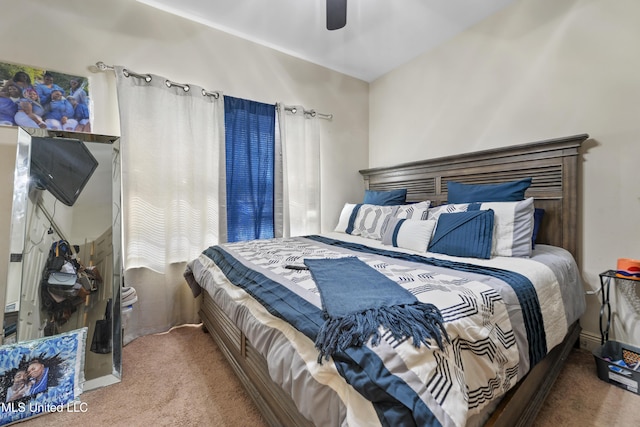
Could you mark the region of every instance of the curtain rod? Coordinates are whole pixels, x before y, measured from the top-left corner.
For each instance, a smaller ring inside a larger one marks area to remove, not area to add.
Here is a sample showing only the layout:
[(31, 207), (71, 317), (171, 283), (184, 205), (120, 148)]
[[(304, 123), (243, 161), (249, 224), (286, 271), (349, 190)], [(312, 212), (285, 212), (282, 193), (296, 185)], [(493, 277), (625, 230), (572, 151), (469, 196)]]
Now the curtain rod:
[(96, 63), (96, 67), (101, 71), (109, 71), (107, 70), (115, 71), (115, 68), (112, 66), (106, 65), (104, 62), (100, 61)]
[[(314, 110), (307, 110), (303, 108), (303, 114), (312, 117), (316, 117), (329, 120), (333, 118), (332, 114), (319, 113)], [(148, 74), (139, 74), (123, 68), (123, 74), (127, 77), (132, 76), (145, 79), (148, 83), (153, 78)], [(115, 71), (114, 67), (108, 65), (101, 61), (96, 63), (96, 67), (101, 71)], [(166, 80), (165, 82), (168, 87), (175, 86), (182, 87), (185, 91), (189, 91), (189, 85)], [(208, 92), (203, 89), (202, 92), (203, 96), (210, 95), (214, 96), (216, 99), (220, 96), (219, 92)], [(297, 111), (296, 106), (284, 106), (285, 111), (288, 111), (295, 115)]]
[[(125, 77), (129, 77), (131, 76), (143, 79), (147, 82), (149, 82), (152, 80), (152, 76), (149, 74), (142, 74), (136, 73), (124, 68), (122, 71)], [(182, 88), (187, 93), (190, 89), (190, 85), (176, 82), (166, 79), (165, 78), (165, 83), (167, 87), (177, 86)], [(101, 71), (115, 71), (115, 67), (107, 65), (101, 61), (96, 63), (96, 67)], [(216, 99), (220, 98), (220, 93), (216, 91), (207, 91), (204, 89), (202, 89), (202, 96), (212, 96)]]
[[(313, 110), (307, 110), (303, 108), (303, 114), (312, 117), (316, 117), (324, 119), (330, 120), (333, 118), (332, 114), (319, 113), (312, 109)], [(291, 112), (292, 114), (296, 114), (297, 112), (297, 107), (293, 106), (284, 106), (284, 110), (287, 111)]]

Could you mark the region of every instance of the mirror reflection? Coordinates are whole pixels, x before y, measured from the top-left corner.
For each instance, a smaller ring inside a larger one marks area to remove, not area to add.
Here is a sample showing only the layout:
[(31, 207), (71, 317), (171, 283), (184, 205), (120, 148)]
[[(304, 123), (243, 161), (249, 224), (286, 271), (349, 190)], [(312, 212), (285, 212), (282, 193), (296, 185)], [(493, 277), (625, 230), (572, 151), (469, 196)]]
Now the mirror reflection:
[(15, 320), (15, 341), (25, 341), (87, 327), (87, 349), (85, 357), (85, 390), (119, 380), (121, 365), (120, 289), (121, 285), (120, 163), (118, 138), (92, 134), (28, 129), (31, 135), (30, 176), (24, 219), (24, 239), (21, 263), (22, 278), (20, 291), (7, 288), (5, 318), (5, 344), (10, 336), (11, 319)]

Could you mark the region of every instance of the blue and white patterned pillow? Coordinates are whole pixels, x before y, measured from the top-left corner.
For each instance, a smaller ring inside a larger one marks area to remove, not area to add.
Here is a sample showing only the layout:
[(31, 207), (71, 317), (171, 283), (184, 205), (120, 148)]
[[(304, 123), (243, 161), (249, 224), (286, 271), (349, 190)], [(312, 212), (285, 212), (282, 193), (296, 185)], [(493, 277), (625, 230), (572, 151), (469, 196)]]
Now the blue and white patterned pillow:
[(347, 233), (354, 235), (358, 235), (367, 238), (380, 240), (387, 223), (392, 216), (391, 216), (394, 206), (386, 206), (363, 204), (358, 209), (352, 224), (347, 229)]
[(388, 206), (365, 204), (353, 204), (347, 203), (342, 210), (338, 224), (335, 230), (341, 232), (373, 239), (380, 240), (384, 231), (386, 224), (391, 217), (395, 206)]
[(426, 220), (428, 215), (428, 211), (430, 206), (430, 201), (421, 201), (421, 202), (402, 205), (395, 206), (395, 208), (392, 214), (396, 218), (416, 220)]
[(338, 223), (334, 231), (380, 240), (385, 232), (389, 220), (393, 218), (410, 219), (426, 219), (430, 203), (429, 201), (424, 201), (412, 204), (388, 206), (365, 204), (358, 204), (346, 203), (342, 209)]
[(452, 213), (465, 212), (468, 210), (470, 203), (463, 203), (461, 204), (448, 204), (432, 207), (428, 209), (428, 214), (427, 219), (437, 220), (441, 214), (446, 213)]

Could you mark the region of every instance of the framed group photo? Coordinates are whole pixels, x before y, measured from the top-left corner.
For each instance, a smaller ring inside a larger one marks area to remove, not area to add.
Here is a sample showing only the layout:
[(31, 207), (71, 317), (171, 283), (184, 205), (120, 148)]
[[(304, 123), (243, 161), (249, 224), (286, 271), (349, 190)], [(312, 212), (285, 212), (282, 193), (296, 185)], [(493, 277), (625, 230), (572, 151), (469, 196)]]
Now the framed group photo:
[(40, 68), (21, 65), (4, 62), (0, 62), (0, 125), (91, 133), (92, 115), (88, 78)]

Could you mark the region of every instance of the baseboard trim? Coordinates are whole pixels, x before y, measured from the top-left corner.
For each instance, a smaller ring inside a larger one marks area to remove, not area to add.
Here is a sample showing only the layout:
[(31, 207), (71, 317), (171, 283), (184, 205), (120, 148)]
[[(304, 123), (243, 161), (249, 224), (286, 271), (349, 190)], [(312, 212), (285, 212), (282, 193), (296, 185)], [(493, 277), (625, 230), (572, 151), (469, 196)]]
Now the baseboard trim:
[(597, 335), (583, 330), (580, 335), (580, 348), (585, 349), (592, 352), (601, 346), (601, 339), (600, 335)]

